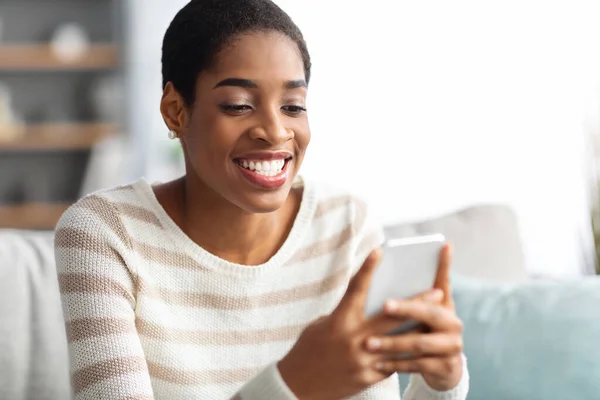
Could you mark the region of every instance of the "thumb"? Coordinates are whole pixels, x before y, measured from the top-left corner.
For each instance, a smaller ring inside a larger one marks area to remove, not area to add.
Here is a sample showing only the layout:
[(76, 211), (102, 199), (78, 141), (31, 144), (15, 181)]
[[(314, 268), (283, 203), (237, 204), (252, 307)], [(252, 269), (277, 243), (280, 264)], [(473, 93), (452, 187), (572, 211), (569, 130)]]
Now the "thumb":
[(443, 305), (452, 305), (452, 294), (450, 280), (450, 274), (452, 254), (452, 245), (447, 243), (441, 248), (436, 279), (434, 284), (434, 288), (439, 289), (444, 293)]
[(352, 278), (350, 281), (346, 291), (336, 310), (347, 310), (356, 306), (361, 307), (361, 313), (366, 300), (371, 280), (376, 269), (380, 262), (382, 255), (382, 249), (375, 249), (368, 256), (361, 267)]

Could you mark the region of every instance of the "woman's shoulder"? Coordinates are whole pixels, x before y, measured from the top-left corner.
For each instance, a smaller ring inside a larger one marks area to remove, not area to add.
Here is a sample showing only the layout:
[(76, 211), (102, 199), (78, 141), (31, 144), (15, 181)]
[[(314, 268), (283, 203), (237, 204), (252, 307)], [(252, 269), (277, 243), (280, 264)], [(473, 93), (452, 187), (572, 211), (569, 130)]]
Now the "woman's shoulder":
[(368, 204), (365, 196), (361, 196), (356, 190), (348, 189), (336, 184), (313, 180), (306, 180), (304, 184), (306, 189), (315, 193), (316, 203), (313, 225), (315, 229), (320, 229), (318, 237), (323, 232), (328, 232), (328, 243), (352, 254), (352, 258), (357, 264), (352, 266), (353, 270), (359, 267), (369, 253), (383, 243), (383, 232), (382, 225), (378, 216)]
[(305, 194), (313, 196), (315, 205), (313, 219), (315, 223), (345, 227), (349, 229), (353, 234), (357, 234), (367, 226), (371, 228), (374, 225), (378, 225), (378, 221), (367, 201), (365, 197), (356, 191), (334, 183), (312, 179), (307, 179), (303, 178), (298, 184), (304, 186)]
[(66, 230), (88, 231), (98, 234), (109, 232), (120, 237), (123, 241), (127, 241), (123, 220), (127, 218), (134, 218), (151, 222), (157, 223), (157, 218), (152, 210), (147, 205), (146, 194), (144, 190), (145, 181), (141, 180), (134, 183), (96, 191), (85, 196), (69, 207), (61, 217), (56, 228), (57, 234)]
[(316, 206), (315, 213), (316, 218), (322, 217), (326, 218), (328, 215), (341, 212), (349, 216), (353, 216), (357, 217), (368, 212), (368, 203), (364, 196), (363, 196), (355, 190), (350, 189), (334, 183), (312, 179), (303, 179), (296, 184), (304, 186), (305, 191), (312, 192), (315, 199)]

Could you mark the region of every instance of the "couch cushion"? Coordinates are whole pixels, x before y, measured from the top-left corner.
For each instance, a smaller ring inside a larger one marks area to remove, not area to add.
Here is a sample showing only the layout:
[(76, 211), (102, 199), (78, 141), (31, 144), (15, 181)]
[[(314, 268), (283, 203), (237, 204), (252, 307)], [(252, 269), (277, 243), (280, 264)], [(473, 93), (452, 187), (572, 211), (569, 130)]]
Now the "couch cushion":
[(454, 277), (454, 294), (458, 312), (464, 323), (465, 352), (468, 362), (471, 379), (470, 400), (545, 400), (549, 399), (574, 400), (600, 398), (600, 277), (562, 282), (545, 282), (539, 281), (516, 285), (494, 285), (467, 278)]
[(6, 230), (0, 230), (0, 399), (22, 400), (31, 399), (41, 400), (70, 399), (67, 344), (53, 253), (53, 235), (49, 233), (23, 232)]
[(466, 276), (500, 282), (524, 282), (527, 278), (523, 251), (516, 214), (508, 206), (496, 205), (482, 205), (468, 208), (448, 215), (422, 222), (414, 223), (406, 223), (387, 226), (385, 232), (387, 237), (400, 237), (436, 233), (443, 233), (454, 246), (453, 270)]

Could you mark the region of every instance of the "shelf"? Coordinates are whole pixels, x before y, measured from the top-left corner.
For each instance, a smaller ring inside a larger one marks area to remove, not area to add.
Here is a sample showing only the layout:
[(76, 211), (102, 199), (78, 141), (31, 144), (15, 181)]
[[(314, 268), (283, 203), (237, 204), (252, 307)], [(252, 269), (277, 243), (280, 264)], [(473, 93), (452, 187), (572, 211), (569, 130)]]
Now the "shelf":
[(35, 203), (33, 204), (7, 205), (0, 205), (0, 228), (9, 229), (39, 229), (50, 230), (54, 228), (61, 216), (70, 205), (66, 203), (50, 204)]
[(12, 45), (0, 45), (0, 70), (7, 70), (11, 71), (20, 70), (72, 70), (103, 69), (112, 68), (118, 66), (118, 49), (115, 45), (109, 44), (97, 44), (91, 45), (87, 51), (78, 58), (71, 61), (63, 61), (54, 54), (51, 48), (48, 44), (16, 44)]
[(25, 127), (23, 132), (19, 134), (17, 138), (13, 139), (2, 139), (2, 127), (0, 127), (0, 151), (46, 150), (67, 150), (88, 149), (92, 147), (101, 140), (114, 135), (119, 131), (116, 125), (107, 123), (103, 124), (61, 124), (50, 124), (30, 125)]

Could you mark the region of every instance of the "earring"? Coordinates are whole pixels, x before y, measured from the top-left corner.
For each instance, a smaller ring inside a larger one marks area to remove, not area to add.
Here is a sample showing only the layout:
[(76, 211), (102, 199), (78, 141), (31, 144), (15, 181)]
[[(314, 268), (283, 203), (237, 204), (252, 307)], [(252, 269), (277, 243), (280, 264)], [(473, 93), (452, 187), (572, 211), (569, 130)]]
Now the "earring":
[(177, 134), (174, 130), (170, 130), (168, 134), (168, 138), (172, 140), (177, 138)]

